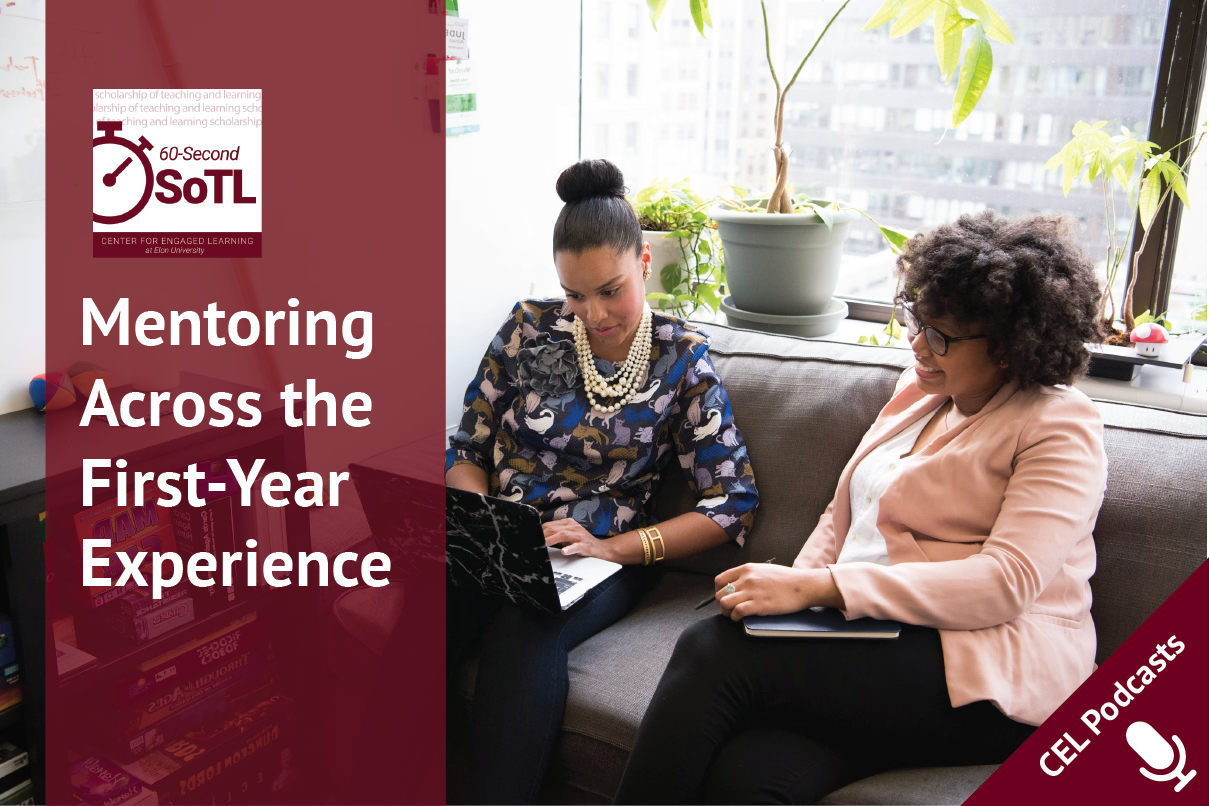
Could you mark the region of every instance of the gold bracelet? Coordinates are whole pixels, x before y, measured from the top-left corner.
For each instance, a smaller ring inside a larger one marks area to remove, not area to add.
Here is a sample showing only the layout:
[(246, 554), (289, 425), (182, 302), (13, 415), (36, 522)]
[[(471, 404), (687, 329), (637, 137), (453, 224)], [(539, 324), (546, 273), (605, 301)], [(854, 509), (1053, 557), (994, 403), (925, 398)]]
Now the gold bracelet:
[(643, 546), (644, 556), (643, 565), (649, 565), (651, 562), (651, 557), (652, 549), (645, 529), (639, 528), (637, 531)]
[[(653, 562), (658, 562), (664, 559), (666, 555), (666, 549), (664, 539), (659, 531), (656, 527), (651, 527), (646, 530), (652, 547), (653, 558)], [(656, 541), (658, 541), (658, 551), (656, 554)]]

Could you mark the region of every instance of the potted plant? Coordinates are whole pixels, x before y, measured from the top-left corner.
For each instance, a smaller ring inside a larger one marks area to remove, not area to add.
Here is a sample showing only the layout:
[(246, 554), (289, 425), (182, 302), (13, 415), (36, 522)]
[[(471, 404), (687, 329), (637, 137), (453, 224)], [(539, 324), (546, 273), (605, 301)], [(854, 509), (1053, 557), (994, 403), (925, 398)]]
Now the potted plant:
[(652, 275), (646, 282), (647, 298), (658, 302), (660, 310), (667, 310), (686, 319), (702, 311), (717, 312), (724, 292), (725, 272), (715, 225), (709, 220), (704, 211), (711, 204), (692, 189), (689, 180), (685, 179), (673, 184), (662, 178), (638, 192), (631, 200), (639, 219), (645, 241), (650, 245), (652, 260)]
[[(1092, 188), (1099, 180), (1104, 199), (1108, 238), (1105, 281), (1101, 303), (1100, 331), (1103, 344), (1116, 347), (1131, 347), (1130, 334), (1140, 324), (1156, 322), (1171, 329), (1163, 314), (1154, 317), (1149, 310), (1135, 317), (1133, 313), (1133, 295), (1138, 273), (1138, 264), (1150, 238), (1152, 225), (1159, 211), (1173, 194), (1190, 207), (1186, 186), (1186, 169), (1205, 135), (1204, 129), (1198, 134), (1182, 165), (1172, 160), (1171, 151), (1156, 154), (1158, 145), (1140, 139), (1123, 126), (1120, 134), (1109, 136), (1105, 120), (1090, 124), (1079, 120), (1072, 129), (1072, 138), (1045, 165), (1046, 170), (1062, 170), (1064, 197), (1078, 181)], [(1140, 224), (1144, 233), (1138, 249), (1133, 253), (1129, 277), (1118, 317), (1113, 287), (1128, 250), (1117, 238), (1123, 224), (1128, 238), (1135, 223)], [(1092, 375), (1128, 379), (1133, 377), (1136, 360), (1123, 371), (1103, 365), (1108, 354), (1093, 354)], [(1120, 203), (1125, 205), (1127, 217), (1121, 218)], [(1123, 191), (1124, 199), (1117, 199), (1117, 186)]]
[[(756, 204), (721, 205), (710, 210), (723, 242), (733, 306), (739, 313), (758, 314), (751, 322), (793, 328), (796, 324), (808, 328), (819, 318), (836, 323), (846, 315), (846, 306), (834, 299), (843, 244), (850, 223), (862, 212), (851, 207), (793, 195), (788, 178), (790, 150), (783, 139), (784, 111), (788, 92), (834, 22), (850, 3), (846, 0), (832, 16), (784, 87), (773, 64), (767, 8), (761, 0), (767, 60), (775, 88), (773, 152), (776, 178), (770, 195), (759, 203), (765, 215), (750, 215)], [(894, 21), (890, 37), (902, 36), (930, 20), (934, 23), (937, 58), (946, 81), (961, 67), (953, 102), (953, 126), (959, 125), (975, 108), (989, 81), (993, 63), (990, 39), (1010, 44), (1013, 38), (1005, 23), (985, 0), (887, 0), (863, 26), (870, 30)], [(690, 11), (699, 32), (712, 25), (707, 0), (689, 0)], [(648, 0), (653, 25), (658, 21), (667, 0)], [(878, 225), (894, 249), (906, 236)], [(959, 56), (966, 28), (973, 30), (963, 59)], [(724, 302), (729, 318), (733, 309)]]

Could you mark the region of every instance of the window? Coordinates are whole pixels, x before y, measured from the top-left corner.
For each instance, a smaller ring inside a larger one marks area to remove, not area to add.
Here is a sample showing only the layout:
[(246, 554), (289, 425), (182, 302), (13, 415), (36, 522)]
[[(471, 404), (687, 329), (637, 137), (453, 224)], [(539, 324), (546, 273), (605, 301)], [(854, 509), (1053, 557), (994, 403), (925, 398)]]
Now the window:
[[(996, 0), (995, 6), (1014, 33), (1016, 45), (995, 44), (996, 75), (975, 112), (959, 128), (949, 129), (951, 99), (957, 76), (943, 84), (934, 57), (930, 23), (906, 37), (889, 39), (889, 27), (863, 31), (869, 8), (853, 6), (837, 19), (789, 95), (783, 138), (792, 151), (790, 179), (795, 188), (821, 198), (859, 203), (880, 222), (909, 231), (927, 230), (963, 214), (989, 208), (1010, 215), (1058, 211), (1078, 222), (1085, 246), (1103, 268), (1108, 242), (1102, 195), (1084, 186), (1063, 197), (1060, 175), (1042, 167), (1068, 139), (1076, 121), (1108, 120), (1110, 127), (1147, 131), (1164, 37), (1165, 0), (1105, 0), (1100, 5), (1074, 8), (1047, 0)], [(637, 113), (649, 128), (645, 139), (627, 134), (599, 154), (619, 162), (630, 188), (641, 188), (657, 177), (691, 177), (695, 187), (708, 194), (727, 192), (728, 184), (769, 191), (774, 167), (770, 152), (774, 96), (765, 55), (760, 3), (715, 3), (711, 8), (714, 24), (706, 41), (697, 34), (686, 3), (667, 3), (658, 31), (641, 24), (634, 37), (637, 49), (602, 42), (586, 31), (584, 61), (600, 64), (598, 100), (607, 98), (607, 65), (626, 71), (627, 116)], [(862, 220), (851, 226), (838, 293), (857, 298), (888, 301), (894, 293), (894, 256), (874, 226)], [(812, 3), (768, 0), (769, 17), (784, 22), (785, 44), (777, 65), (783, 81), (837, 8), (836, 2)], [(585, 130), (617, 118), (614, 106), (585, 99), (582, 113)], [(584, 0), (586, 25), (607, 15), (607, 0)], [(1204, 289), (1203, 257), (1198, 268), (1172, 286)], [(641, 74), (644, 91), (634, 94)]]
[(637, 122), (627, 122), (625, 132), (625, 150), (627, 154), (636, 154), (638, 150), (638, 126)]
[(597, 69), (597, 97), (602, 100), (608, 98), (609, 90), (609, 64), (598, 64)]
[(629, 14), (627, 30), (627, 34), (629, 38), (638, 38), (641, 24), (642, 12), (640, 6), (633, 4), (629, 8)]
[(608, 0), (597, 0), (597, 23), (595, 32), (597, 37), (605, 40), (609, 39), (610, 33), (610, 13), (611, 9)]

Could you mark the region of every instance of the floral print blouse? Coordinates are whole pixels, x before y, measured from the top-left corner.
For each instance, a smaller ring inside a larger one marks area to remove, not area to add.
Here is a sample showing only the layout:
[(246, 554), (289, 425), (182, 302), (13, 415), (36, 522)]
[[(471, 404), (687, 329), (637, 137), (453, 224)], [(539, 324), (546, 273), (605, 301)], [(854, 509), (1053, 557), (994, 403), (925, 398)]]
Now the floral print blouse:
[[(490, 345), (465, 396), (462, 420), (446, 454), (446, 469), (466, 462), (487, 471), (490, 494), (536, 507), (544, 521), (572, 518), (597, 537), (612, 536), (652, 523), (651, 498), (666, 467), (677, 463), (699, 498), (695, 510), (714, 520), (741, 546), (753, 523), (759, 495), (743, 438), (734, 422), (729, 400), (708, 355), (708, 337), (687, 322), (654, 312), (650, 361), (631, 401), (618, 411), (606, 414), (590, 408), (577, 364), (572, 331), (573, 315), (563, 299), (520, 301)], [(596, 358), (597, 367), (603, 377), (613, 376), (618, 366)]]

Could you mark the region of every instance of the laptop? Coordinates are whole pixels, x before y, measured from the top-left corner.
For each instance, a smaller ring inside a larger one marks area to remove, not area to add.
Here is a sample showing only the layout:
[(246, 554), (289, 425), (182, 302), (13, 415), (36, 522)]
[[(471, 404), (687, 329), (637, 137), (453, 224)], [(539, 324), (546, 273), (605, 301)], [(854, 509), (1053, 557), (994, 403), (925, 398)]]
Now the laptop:
[(622, 568), (619, 564), (591, 557), (567, 556), (546, 546), (539, 512), (533, 506), (446, 487), (446, 560), (448, 581), (461, 587), (504, 599), (516, 604), (556, 614), (571, 607), (589, 591)]

